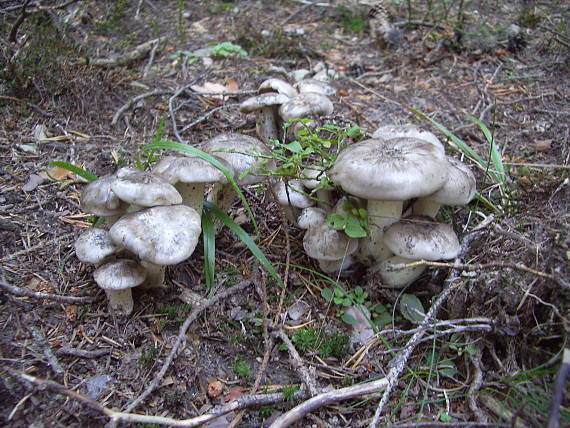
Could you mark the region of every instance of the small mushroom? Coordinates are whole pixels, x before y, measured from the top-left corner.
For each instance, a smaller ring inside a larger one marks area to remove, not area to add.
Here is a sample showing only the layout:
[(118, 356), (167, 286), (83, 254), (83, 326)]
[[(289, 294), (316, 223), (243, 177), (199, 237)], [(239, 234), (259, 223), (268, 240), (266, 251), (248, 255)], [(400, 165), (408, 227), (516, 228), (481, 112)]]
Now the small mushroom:
[(299, 228), (304, 229), (308, 229), (319, 225), (325, 222), (327, 216), (326, 211), (321, 208), (315, 207), (308, 207), (303, 209), (298, 217), (296, 222)]
[(358, 247), (358, 240), (349, 238), (344, 232), (333, 229), (331, 226), (324, 222), (314, 227), (309, 228), (305, 234), (303, 240), (303, 246), (307, 255), (319, 261), (319, 265), (324, 272), (331, 273), (347, 268), (346, 262), (351, 260), (350, 255), (356, 251)]
[(82, 210), (100, 217), (104, 217), (107, 224), (111, 225), (127, 212), (128, 204), (120, 199), (111, 189), (112, 184), (116, 179), (115, 175), (101, 177), (101, 178), (88, 184), (83, 190), (80, 199), (80, 205)]
[(398, 220), (402, 215), (403, 200), (429, 195), (442, 187), (447, 177), (448, 164), (444, 155), (433, 145), (422, 140), (407, 138), (399, 138), (394, 140), (370, 139), (349, 146), (339, 154), (334, 165), (327, 173), (330, 180), (340, 186), (348, 193), (367, 200), (368, 221), (371, 233), (361, 244), (360, 256), (367, 262), (381, 261), (391, 256), (391, 252), (384, 244), (384, 228)]
[(310, 92), (319, 93), (326, 96), (332, 96), (336, 95), (337, 90), (333, 87), (326, 83), (322, 81), (313, 79), (304, 79), (295, 84), (295, 87), (298, 89), (299, 93)]
[[(236, 180), (239, 185), (247, 185), (256, 184), (262, 182), (269, 171), (275, 169), (275, 164), (271, 157), (271, 153), (268, 147), (257, 138), (235, 133), (228, 133), (219, 135), (205, 142), (201, 147), (202, 150), (225, 160), (234, 170), (236, 176)], [(208, 198), (209, 201), (214, 203), (221, 211), (227, 211), (231, 206), (235, 198), (235, 192), (231, 184), (215, 184)]]
[[(198, 157), (185, 157), (165, 156), (153, 167), (152, 173), (163, 178), (169, 183), (173, 185), (182, 197), (182, 204), (195, 209), (201, 216), (204, 197), (205, 183), (217, 183), (224, 184), (228, 183), (227, 178), (222, 171), (210, 163), (203, 159)], [(223, 159), (214, 157), (233, 175), (233, 168)]]
[(412, 260), (418, 260), (422, 259), (431, 261), (453, 259), (459, 254), (460, 246), (457, 236), (453, 230), (449, 225), (433, 221), (430, 217), (418, 216), (414, 216), (403, 219), (387, 228), (384, 235), (385, 245), (395, 254), (401, 257)]
[(298, 95), (297, 90), (287, 82), (283, 80), (275, 78), (270, 78), (261, 83), (258, 89), (259, 94), (274, 92), (285, 95), (290, 98)]
[(285, 123), (291, 119), (302, 118), (311, 118), (317, 116), (326, 116), (332, 114), (334, 107), (330, 99), (326, 96), (318, 93), (310, 92), (304, 92), (292, 98), (286, 103), (280, 106), (279, 110), (279, 114)]
[(294, 225), (297, 225), (297, 220), (300, 210), (314, 205), (314, 201), (307, 196), (300, 180), (292, 179), (286, 182), (281, 180), (275, 181), (272, 187), (277, 201), (284, 210), (287, 217)]
[(75, 243), (75, 250), (77, 258), (82, 262), (98, 265), (110, 256), (116, 253), (119, 249), (112, 242), (108, 231), (100, 228), (90, 228), (83, 232), (78, 238)]
[(118, 260), (103, 265), (94, 271), (94, 278), (97, 284), (105, 291), (108, 298), (110, 307), (117, 313), (127, 315), (131, 314), (134, 306), (131, 289), (143, 283), (146, 277), (146, 271), (136, 262), (132, 260)]
[(192, 208), (182, 205), (173, 205), (171, 206), (159, 206), (148, 208), (126, 215), (114, 224), (109, 231), (112, 240), (115, 245), (127, 249), (139, 257), (145, 264), (149, 277), (144, 286), (151, 287), (159, 287), (163, 284), (165, 266), (179, 263), (190, 257), (196, 247), (201, 231), (201, 219), (199, 214)]
[(256, 117), (256, 128), (257, 134), (262, 141), (267, 144), (272, 140), (279, 140), (282, 122), (278, 114), (278, 108), (290, 99), (287, 95), (271, 92), (267, 92), (248, 99), (241, 103), (240, 107), (240, 111), (244, 113), (255, 113)]
[(395, 267), (399, 265), (406, 265), (414, 262), (415, 260), (410, 259), (399, 256), (392, 256), (385, 260), (374, 265), (370, 270), (372, 274), (380, 274), (381, 286), (389, 288), (403, 288), (410, 284), (420, 277), (421, 275), (426, 269), (426, 265), (419, 265), (411, 267), (399, 268)]
[(449, 166), (449, 172), (448, 177), (442, 188), (428, 196), (417, 199), (413, 206), (413, 215), (423, 215), (435, 218), (441, 205), (453, 206), (462, 205), (466, 205), (474, 198), (476, 191), (476, 180), (474, 175), (468, 166), (453, 158), (448, 158)]
[(163, 205), (169, 205), (180, 204), (182, 201), (182, 197), (175, 188), (164, 179), (149, 172), (145, 172), (133, 167), (123, 167), (117, 171), (116, 178), (111, 184), (112, 191), (122, 200), (129, 203), (135, 210), (141, 207), (151, 207)]

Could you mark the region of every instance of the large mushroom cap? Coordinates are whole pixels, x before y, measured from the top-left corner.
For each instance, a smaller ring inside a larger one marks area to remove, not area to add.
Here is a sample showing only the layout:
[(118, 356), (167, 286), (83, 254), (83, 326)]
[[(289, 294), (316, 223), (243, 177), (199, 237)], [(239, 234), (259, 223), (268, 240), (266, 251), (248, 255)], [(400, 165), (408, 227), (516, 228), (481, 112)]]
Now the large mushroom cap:
[(447, 158), (450, 165), (448, 177), (442, 188), (437, 191), (433, 194), (428, 196), (429, 199), (440, 204), (452, 206), (457, 205), (466, 205), (472, 200), (476, 192), (476, 180), (474, 175), (468, 166), (453, 158)]
[[(153, 167), (152, 173), (163, 178), (170, 184), (175, 184), (179, 182), (186, 183), (228, 183), (227, 179), (223, 172), (207, 161), (198, 157), (187, 157), (165, 156)], [(224, 159), (216, 158), (220, 163), (233, 174), (233, 169)]]
[(309, 228), (304, 236), (303, 245), (305, 251), (309, 257), (321, 260), (340, 260), (349, 255), (355, 252), (358, 247), (358, 241), (350, 238), (342, 232), (334, 229), (326, 223), (322, 223), (314, 227)]
[(433, 144), (417, 139), (406, 138), (387, 141), (380, 139), (369, 139), (349, 146), (338, 156), (333, 167), (327, 174), (331, 181), (342, 187), (348, 193), (366, 199), (400, 201), (430, 194), (442, 187), (447, 177), (448, 165), (444, 155)]
[(168, 265), (180, 263), (191, 255), (196, 247), (201, 230), (201, 219), (195, 209), (182, 205), (175, 205), (171, 206), (159, 206), (146, 209), (126, 215), (114, 224), (110, 230), (111, 239), (116, 245), (123, 247), (136, 254), (143, 260), (160, 265)]
[(83, 232), (78, 238), (75, 243), (75, 249), (77, 258), (84, 263), (88, 263), (97, 264), (103, 261), (107, 257), (115, 253), (118, 249), (112, 242), (108, 231), (100, 228), (92, 228)]
[(116, 215), (125, 211), (128, 205), (119, 198), (111, 189), (111, 185), (115, 181), (116, 177), (113, 175), (99, 178), (99, 179), (90, 183), (83, 189), (80, 200), (81, 209), (97, 216), (103, 216), (103, 217)]
[(290, 99), (287, 103), (283, 104), (279, 109), (279, 114), (284, 121), (296, 118), (309, 118), (313, 116), (326, 116), (332, 114), (334, 108), (332, 103), (329, 98), (322, 94), (311, 92), (304, 92), (295, 97)]
[(443, 145), (437, 137), (437, 136), (430, 132), (411, 124), (405, 125), (387, 125), (380, 127), (372, 134), (372, 138), (380, 138), (385, 140), (389, 140), (397, 138), (414, 138), (427, 141), (433, 144), (441, 149), (442, 153), (444, 153), (445, 149)]
[(413, 217), (409, 217), (391, 225), (384, 233), (384, 241), (387, 247), (396, 255), (409, 259), (437, 260), (454, 258), (459, 254), (460, 246), (457, 236), (453, 230), (449, 225), (435, 222), (431, 218), (422, 216), (417, 216)]
[(219, 135), (205, 142), (201, 148), (205, 151), (225, 160), (232, 166), (238, 178), (237, 183), (244, 185), (260, 183), (264, 179), (259, 175), (266, 175), (268, 170), (274, 169), (274, 161), (270, 160), (271, 152), (265, 144), (256, 138), (245, 135), (233, 133)]
[(144, 280), (146, 276), (146, 272), (136, 261), (130, 260), (118, 260), (103, 265), (94, 271), (94, 278), (96, 282), (102, 289), (114, 291), (127, 289), (135, 287), (141, 284)]
[(117, 171), (116, 178), (111, 185), (111, 189), (120, 199), (134, 205), (149, 207), (160, 205), (167, 205), (180, 204), (182, 201), (182, 197), (174, 187), (165, 180), (148, 172), (144, 172), (132, 167), (123, 167)]

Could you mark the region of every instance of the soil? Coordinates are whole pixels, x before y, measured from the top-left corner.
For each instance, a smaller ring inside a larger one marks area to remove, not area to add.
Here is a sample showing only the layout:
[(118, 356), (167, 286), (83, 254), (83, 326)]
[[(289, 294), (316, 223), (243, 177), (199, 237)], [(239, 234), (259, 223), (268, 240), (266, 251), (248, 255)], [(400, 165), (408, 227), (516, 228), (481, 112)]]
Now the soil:
[[(208, 296), (203, 273), (204, 254), (201, 244), (185, 263), (167, 268), (166, 289), (134, 291), (135, 311), (128, 317), (113, 314), (92, 276), (94, 267), (77, 261), (73, 242), (90, 224), (90, 216), (80, 209), (79, 199), (86, 182), (75, 175), (48, 165), (53, 161), (69, 162), (102, 177), (120, 166), (146, 160), (141, 148), (158, 138), (196, 145), (225, 131), (255, 135), (255, 117), (243, 114), (236, 106), (269, 77), (288, 79), (286, 72), (320, 67), (336, 70), (334, 112), (325, 123), (358, 124), (366, 134), (385, 124), (415, 123), (439, 135), (450, 155), (473, 166), (479, 192), (487, 201), (444, 210), (441, 219), (452, 224), (464, 245), (461, 260), (466, 268), (433, 267), (402, 292), (418, 297), (426, 309), (452, 279), (456, 285), (436, 317), (466, 326), (475, 317), (489, 329), (468, 329), (453, 336), (442, 334), (416, 346), (383, 411), (381, 422), (388, 425), (483, 422), (521, 426), (546, 426), (553, 385), (570, 329), (569, 278), (570, 65), (568, 29), (570, 2), (467, 1), (463, 11), (430, 2), (397, 2), (388, 9), (401, 36), (397, 42), (380, 49), (367, 28), (355, 33), (367, 10), (350, 2), (340, 6), (293, 1), (120, 1), (113, 2), (77, 1), (60, 8), (38, 9), (37, 5), (57, 6), (56, 2), (32, 2), (21, 25), (19, 1), (0, 1), (2, 61), (0, 149), (0, 281), (29, 293), (26, 298), (2, 286), (0, 320), (0, 421), (3, 426), (103, 426), (109, 418), (46, 384), (37, 388), (19, 374), (52, 380), (117, 411), (125, 408), (147, 387), (165, 361), (192, 306), (189, 295)], [(216, 292), (246, 280), (255, 285), (208, 308), (191, 326), (176, 357), (157, 388), (134, 412), (178, 419), (191, 418), (225, 402), (248, 395), (260, 372), (258, 392), (271, 392), (285, 385), (302, 385), (300, 371), (276, 336), (267, 348), (275, 320), (293, 338), (298, 330), (288, 311), (301, 301), (307, 309), (299, 321), (328, 333), (350, 334), (350, 327), (339, 318), (342, 306), (330, 305), (320, 294), (330, 284), (317, 274), (319, 266), (303, 253), (303, 231), (284, 222), (271, 199), (255, 186), (244, 191), (259, 225), (258, 245), (288, 284), (285, 292), (263, 272), (244, 244), (225, 228), (216, 240)], [(386, 375), (392, 358), (408, 338), (394, 332), (415, 328), (398, 310), (402, 290), (383, 289), (376, 276), (357, 265), (341, 282), (348, 291), (362, 285), (369, 307), (384, 303), (391, 315), (383, 340), (371, 344), (356, 364), (350, 358), (357, 348), (323, 359), (315, 349), (301, 350), (301, 357), (320, 387), (340, 388)], [(380, 398), (371, 397), (319, 408), (295, 426), (356, 427), (370, 424)], [(456, 143), (409, 108), (423, 111), (487, 160), (490, 144), (472, 116), (489, 126), (506, 168), (506, 182), (498, 184), (459, 151)], [(294, 404), (283, 400), (273, 405), (248, 408), (237, 426), (265, 426)], [(188, 89), (173, 96), (181, 87), (218, 83), (237, 93), (224, 99), (197, 95)], [(189, 53), (230, 41), (249, 53), (205, 58)], [(123, 64), (117, 61), (143, 43), (161, 38), (155, 49)], [(92, 302), (72, 304), (30, 294), (39, 293), (93, 298)], [(256, 233), (237, 202), (229, 213), (250, 234)], [(559, 426), (570, 426), (570, 396), (566, 388)], [(221, 381), (222, 394), (207, 395), (215, 380)], [(97, 66), (98, 58), (113, 58), (114, 65)], [(64, 352), (69, 348), (92, 352), (82, 356)], [(135, 97), (156, 90), (164, 91), (154, 96)], [(170, 115), (169, 97), (177, 108)], [(264, 331), (264, 300), (268, 305)]]

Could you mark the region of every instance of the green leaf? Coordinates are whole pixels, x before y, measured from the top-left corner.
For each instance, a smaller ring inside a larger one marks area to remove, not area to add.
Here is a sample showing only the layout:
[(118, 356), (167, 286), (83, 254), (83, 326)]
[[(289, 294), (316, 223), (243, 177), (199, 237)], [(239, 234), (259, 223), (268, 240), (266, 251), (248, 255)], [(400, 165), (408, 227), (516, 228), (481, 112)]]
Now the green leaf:
[(298, 141), (294, 141), (285, 145), (284, 145), (290, 152), (294, 153), (298, 153), (302, 151), (304, 149)]
[(457, 375), (458, 371), (455, 364), (452, 360), (448, 359), (444, 359), (446, 360), (441, 360), (437, 365), (437, 369), (440, 374), (447, 377), (453, 377)]
[(346, 218), (346, 223), (344, 229), (345, 233), (351, 238), (361, 238), (366, 237), (366, 232), (357, 218), (351, 215)]
[(357, 322), (357, 320), (351, 315), (344, 312), (343, 312), (341, 316), (341, 320), (347, 324), (350, 325), (355, 325)]
[(215, 269), (215, 228), (208, 210), (203, 210), (202, 215), (202, 233), (204, 252), (204, 273), (206, 289), (209, 296), (212, 296), (214, 291)]
[(354, 138), (358, 137), (361, 133), (361, 130), (359, 126), (352, 126), (346, 131), (346, 135), (350, 138)]
[(327, 224), (331, 226), (333, 229), (338, 230), (343, 230), (345, 226), (346, 222), (346, 217), (341, 215), (337, 213), (333, 213), (335, 214), (330, 214), (326, 219)]
[(409, 321), (414, 323), (418, 323), (423, 320), (425, 315), (425, 311), (421, 302), (415, 295), (404, 293), (401, 298), (399, 306), (400, 311), (403, 317)]
[(49, 166), (58, 167), (69, 171), (85, 179), (90, 182), (98, 180), (98, 176), (91, 173), (82, 168), (66, 162), (60, 161), (54, 161), (49, 163)]
[(241, 226), (236, 223), (225, 213), (208, 201), (204, 201), (204, 209), (210, 211), (226, 226), (240, 238), (250, 251), (258, 260), (268, 273), (278, 282), (281, 287), (284, 287), (284, 283), (282, 279), (276, 271), (271, 263), (249, 235)]
[(331, 302), (333, 300), (334, 294), (333, 290), (330, 288), (325, 288), (321, 290), (321, 295), (327, 302)]

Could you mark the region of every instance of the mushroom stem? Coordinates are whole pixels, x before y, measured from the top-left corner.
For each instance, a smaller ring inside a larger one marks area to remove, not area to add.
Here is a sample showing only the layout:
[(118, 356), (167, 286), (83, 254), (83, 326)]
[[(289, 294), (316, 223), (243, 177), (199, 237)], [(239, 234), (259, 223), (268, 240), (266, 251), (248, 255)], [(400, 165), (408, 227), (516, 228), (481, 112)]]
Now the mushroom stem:
[(393, 254), (384, 244), (384, 229), (388, 226), (400, 219), (403, 205), (403, 201), (386, 201), (368, 200), (367, 208), (368, 214), (368, 222), (370, 233), (368, 237), (363, 239), (359, 251), (359, 257), (365, 261), (379, 262), (387, 259)]
[(259, 137), (264, 143), (268, 144), (270, 140), (279, 139), (279, 134), (278, 127), (276, 119), (276, 110), (271, 107), (266, 107), (256, 111), (256, 130)]
[(410, 259), (399, 256), (393, 256), (372, 267), (372, 272), (379, 273), (381, 280), (382, 287), (393, 288), (402, 288), (410, 284), (420, 277), (422, 273), (426, 270), (426, 266), (422, 265), (411, 267), (401, 268), (395, 268), (395, 265), (397, 265), (413, 263), (415, 260)]
[(131, 288), (119, 290), (105, 290), (110, 306), (114, 312), (119, 314), (128, 315), (132, 313), (134, 306), (132, 295)]
[(201, 217), (203, 207), (204, 195), (204, 183), (187, 183), (179, 182), (174, 185), (182, 197), (182, 204), (187, 206), (196, 210)]
[(418, 198), (413, 205), (412, 211), (414, 216), (422, 215), (434, 218), (436, 217), (439, 211), (441, 204), (432, 200), (428, 198)]
[(165, 278), (165, 266), (146, 261), (141, 261), (140, 264), (145, 269), (146, 273), (146, 278), (144, 282), (139, 286), (145, 289), (160, 288), (164, 288), (165, 286), (164, 282)]

